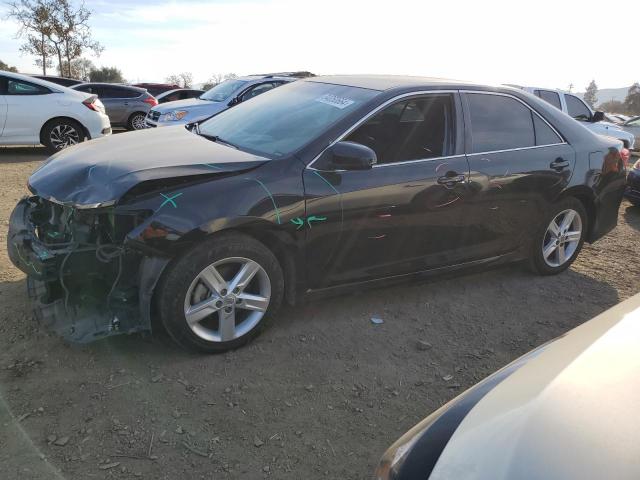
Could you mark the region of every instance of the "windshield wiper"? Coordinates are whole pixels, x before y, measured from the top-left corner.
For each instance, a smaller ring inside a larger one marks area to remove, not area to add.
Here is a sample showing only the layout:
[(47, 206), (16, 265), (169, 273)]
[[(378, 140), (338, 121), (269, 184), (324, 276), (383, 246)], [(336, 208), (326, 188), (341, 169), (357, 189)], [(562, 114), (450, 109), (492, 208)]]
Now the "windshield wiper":
[(239, 149), (239, 147), (223, 139), (216, 135), (211, 135), (205, 134), (200, 132), (199, 128), (198, 127), (197, 133), (201, 136), (205, 138), (214, 142), (223, 144), (236, 149)]

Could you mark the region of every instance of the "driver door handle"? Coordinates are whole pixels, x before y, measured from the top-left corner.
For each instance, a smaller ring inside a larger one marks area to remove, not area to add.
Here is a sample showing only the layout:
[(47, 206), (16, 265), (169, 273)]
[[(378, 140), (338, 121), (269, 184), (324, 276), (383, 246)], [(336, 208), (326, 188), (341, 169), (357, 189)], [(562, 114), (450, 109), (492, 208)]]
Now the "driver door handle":
[(449, 185), (449, 186), (453, 185), (457, 183), (461, 183), (465, 181), (465, 175), (459, 174), (461, 175), (442, 176), (437, 179), (437, 184)]
[(569, 166), (569, 162), (565, 160), (561, 157), (557, 157), (552, 163), (551, 161), (550, 168), (551, 168), (555, 170), (560, 171)]

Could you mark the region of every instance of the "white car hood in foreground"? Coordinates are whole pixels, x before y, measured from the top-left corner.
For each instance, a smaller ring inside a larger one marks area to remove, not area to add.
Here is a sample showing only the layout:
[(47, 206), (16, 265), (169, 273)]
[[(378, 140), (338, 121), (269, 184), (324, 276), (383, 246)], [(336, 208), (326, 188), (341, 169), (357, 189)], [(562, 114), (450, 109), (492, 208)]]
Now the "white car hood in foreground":
[(466, 416), (448, 442), (428, 480), (524, 480), (529, 479), (552, 480), (578, 480), (597, 479), (640, 480), (640, 294), (575, 329), (546, 347), (543, 351), (505, 379), (483, 397)]

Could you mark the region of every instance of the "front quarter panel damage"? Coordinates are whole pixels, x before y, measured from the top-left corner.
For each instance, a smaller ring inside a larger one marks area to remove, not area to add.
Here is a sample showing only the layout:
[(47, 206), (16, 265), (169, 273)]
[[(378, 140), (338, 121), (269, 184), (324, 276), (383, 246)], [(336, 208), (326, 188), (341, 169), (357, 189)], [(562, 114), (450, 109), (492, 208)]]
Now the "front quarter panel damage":
[[(150, 331), (153, 295), (160, 277), (172, 259), (213, 233), (231, 228), (261, 231), (274, 230), (293, 252), (301, 248), (305, 231), (297, 231), (290, 219), (304, 216), (304, 200), (301, 182), (301, 165), (297, 160), (290, 163), (274, 162), (272, 167), (238, 172), (224, 172), (208, 175), (167, 179), (165, 189), (162, 181), (154, 181), (153, 188), (125, 194), (115, 206), (81, 210), (36, 196), (25, 199), (17, 206), (11, 221), (8, 247), (11, 260), (28, 275), (28, 288), (37, 318), (54, 331), (72, 342), (82, 343), (117, 334)], [(295, 170), (283, 176), (282, 168)]]

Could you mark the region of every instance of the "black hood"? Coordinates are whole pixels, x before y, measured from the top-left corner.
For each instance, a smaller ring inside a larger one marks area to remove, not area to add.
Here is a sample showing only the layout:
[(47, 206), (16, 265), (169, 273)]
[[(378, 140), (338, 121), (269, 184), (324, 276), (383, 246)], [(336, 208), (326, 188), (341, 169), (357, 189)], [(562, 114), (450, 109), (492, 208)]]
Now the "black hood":
[(55, 154), (33, 173), (29, 180), (29, 188), (33, 193), (57, 202), (82, 207), (113, 204), (132, 187), (143, 181), (177, 177), (242, 171), (254, 168), (269, 159), (248, 153), (208, 140), (189, 131), (181, 125), (120, 134), (83, 143)]

